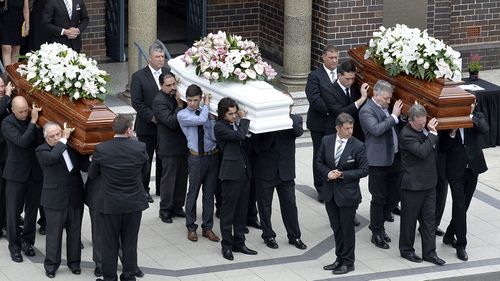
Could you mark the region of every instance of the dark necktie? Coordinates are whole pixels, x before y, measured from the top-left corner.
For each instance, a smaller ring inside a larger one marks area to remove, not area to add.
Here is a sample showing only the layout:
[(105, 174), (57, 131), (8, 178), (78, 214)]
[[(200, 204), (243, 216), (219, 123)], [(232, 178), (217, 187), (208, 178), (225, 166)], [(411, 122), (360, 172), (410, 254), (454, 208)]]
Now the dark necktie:
[[(204, 130), (203, 125), (199, 125), (197, 126), (198, 134), (198, 152), (199, 154), (203, 154), (204, 152)], [(195, 113), (198, 117), (199, 116), (201, 112), (200, 110), (196, 110)]]
[(345, 92), (348, 99), (350, 100), (350, 95), (349, 88), (346, 88)]

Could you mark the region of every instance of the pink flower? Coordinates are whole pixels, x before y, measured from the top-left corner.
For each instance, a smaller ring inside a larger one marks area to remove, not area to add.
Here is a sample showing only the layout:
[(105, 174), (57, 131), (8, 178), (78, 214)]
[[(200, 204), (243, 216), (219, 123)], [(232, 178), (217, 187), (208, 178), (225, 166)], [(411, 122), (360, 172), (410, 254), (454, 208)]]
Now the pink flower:
[(241, 72), (238, 76), (239, 80), (242, 81), (246, 80), (247, 79), (247, 75), (245, 73)]

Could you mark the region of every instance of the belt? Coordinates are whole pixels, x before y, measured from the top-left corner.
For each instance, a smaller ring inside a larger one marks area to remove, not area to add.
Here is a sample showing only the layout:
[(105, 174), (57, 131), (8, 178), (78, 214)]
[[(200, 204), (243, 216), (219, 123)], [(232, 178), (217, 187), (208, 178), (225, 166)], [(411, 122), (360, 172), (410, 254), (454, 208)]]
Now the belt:
[(190, 154), (194, 156), (208, 156), (217, 154), (219, 151), (219, 149), (217, 148), (208, 152), (203, 153), (199, 153), (195, 151), (191, 150), (189, 150)]

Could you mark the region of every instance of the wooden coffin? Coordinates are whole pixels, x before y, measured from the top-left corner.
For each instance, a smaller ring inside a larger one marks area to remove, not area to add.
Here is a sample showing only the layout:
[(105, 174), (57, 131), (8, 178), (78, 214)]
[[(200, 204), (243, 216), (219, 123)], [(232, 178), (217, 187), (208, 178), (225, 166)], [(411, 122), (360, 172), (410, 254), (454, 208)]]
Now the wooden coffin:
[(365, 82), (369, 84), (372, 90), (375, 84), (379, 79), (383, 79), (394, 85), (395, 89), (393, 97), (393, 102), (398, 99), (403, 100), (403, 114), (407, 114), (410, 107), (417, 101), (425, 107), (428, 114), (428, 118), (436, 117), (439, 123), (438, 128), (439, 130), (455, 128), (465, 128), (472, 127), (472, 121), (470, 117), (471, 104), (475, 102), (475, 96), (457, 86), (464, 82), (454, 82), (440, 78), (435, 81), (429, 81), (423, 80), (404, 74), (400, 74), (393, 77), (389, 75), (383, 67), (378, 64), (372, 59), (364, 60), (365, 46), (360, 47), (352, 48), (348, 52), (357, 68), (356, 80), (360, 85)]
[(262, 133), (287, 129), (292, 128), (292, 121), (289, 116), (289, 106), (293, 104), (293, 100), (291, 98), (275, 88), (270, 84), (264, 81), (249, 81), (245, 84), (232, 81), (227, 81), (222, 83), (216, 82), (211, 82), (207, 79), (198, 76), (195, 72), (195, 65), (186, 66), (182, 59), (182, 55), (168, 61), (169, 66), (179, 81), (176, 87), (185, 101), (185, 92), (188, 86), (192, 84), (196, 84), (205, 92), (212, 93), (212, 99), (209, 106), (211, 114), (217, 115), (217, 106), (220, 99), (229, 96), (238, 102), (240, 108), (247, 110), (247, 118), (251, 120), (249, 130), (253, 133)]
[(71, 101), (68, 96), (62, 96), (58, 97), (46, 92), (40, 91), (32, 91), (32, 85), (17, 72), (18, 64), (7, 66), (7, 71), (15, 87), (17, 94), (25, 97), (31, 107), (33, 101), (37, 106), (42, 107), (37, 124), (42, 127), (46, 122), (51, 121), (59, 123), (62, 127), (65, 121), (71, 127), (75, 129), (68, 141), (69, 145), (82, 154), (91, 154), (95, 150), (95, 146), (99, 143), (113, 138), (112, 122), (116, 115), (99, 100), (95, 99), (91, 100), (82, 100)]

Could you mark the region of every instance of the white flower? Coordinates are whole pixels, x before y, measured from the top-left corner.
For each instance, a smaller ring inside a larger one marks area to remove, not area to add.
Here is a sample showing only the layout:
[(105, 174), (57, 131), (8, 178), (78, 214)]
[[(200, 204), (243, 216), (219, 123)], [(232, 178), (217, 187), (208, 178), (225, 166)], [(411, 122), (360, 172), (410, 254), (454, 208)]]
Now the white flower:
[(82, 83), (78, 81), (74, 83), (74, 86), (77, 88), (81, 88), (82, 87)]
[(249, 68), (251, 64), (249, 63), (251, 62), (246, 61), (242, 63), (239, 65), (243, 68)]
[(212, 72), (211, 75), (211, 79), (214, 80), (218, 80), (219, 78), (219, 73), (216, 72)]
[(264, 67), (259, 63), (258, 63), (253, 66), (253, 67), (255, 71), (258, 75), (262, 75), (264, 72)]
[(44, 90), (48, 92), (52, 90), (52, 86), (50, 85), (46, 85), (44, 89)]
[(246, 80), (247, 76), (246, 74), (242, 72), (242, 73), (239, 74), (238, 77), (240, 81), (242, 81)]
[(256, 72), (254, 70), (250, 69), (246, 69), (245, 72), (246, 75), (252, 79), (255, 79), (256, 77)]
[(203, 72), (203, 77), (207, 79), (210, 79), (211, 77), (211, 76), (210, 72)]

